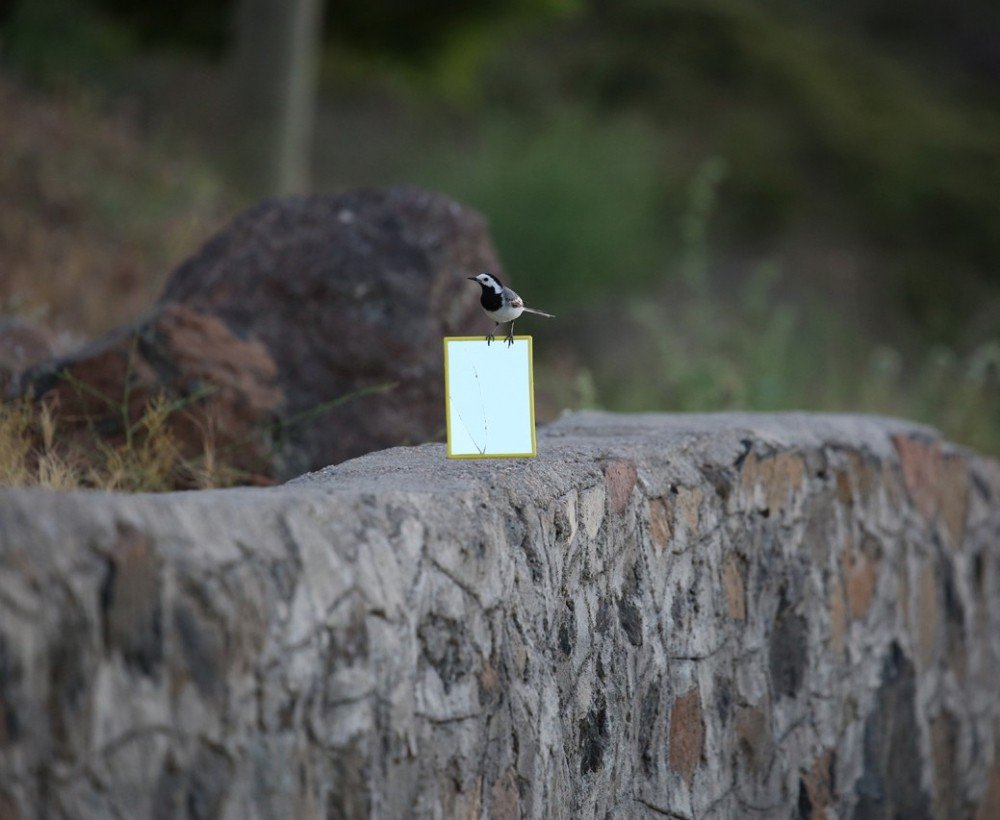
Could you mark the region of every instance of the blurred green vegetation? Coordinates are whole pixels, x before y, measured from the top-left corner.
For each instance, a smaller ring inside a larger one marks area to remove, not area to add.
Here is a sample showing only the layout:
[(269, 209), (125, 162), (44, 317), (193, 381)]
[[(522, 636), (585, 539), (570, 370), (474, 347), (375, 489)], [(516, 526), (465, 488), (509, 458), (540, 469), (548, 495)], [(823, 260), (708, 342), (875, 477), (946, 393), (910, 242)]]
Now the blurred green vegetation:
[(659, 153), (655, 133), (638, 121), (602, 121), (579, 111), (560, 111), (539, 131), (525, 133), (517, 123), (503, 118), (484, 123), (469, 151), (443, 156), (432, 151), (424, 164), (414, 168), (414, 178), (429, 187), (446, 191), (487, 215), (505, 267), (521, 282), (529, 281), (534, 302), (558, 304), (563, 311), (584, 305), (624, 284), (631, 291), (664, 275), (663, 261), (670, 243), (656, 229), (659, 189)]
[[(801, 408), (895, 413), (935, 424), (960, 441), (1000, 454), (1000, 12), (990, 0), (948, 5), (932, 1), (790, 0), (490, 0), (486, 2), (328, 2), (315, 175), (318, 189), (412, 181), (444, 191), (487, 215), (511, 281), (531, 302), (560, 316), (558, 323), (529, 329), (539, 337), (541, 406), (597, 404), (614, 409), (712, 410)], [(134, 99), (151, 145), (198, 138), (205, 164), (229, 175), (227, 202), (237, 201), (241, 174), (230, 164), (229, 136), (210, 116), (221, 97), (233, 2), (150, 5), (139, 0), (24, 0), (0, 6), (0, 61), (31, 86)], [(95, 179), (86, 198), (97, 211), (110, 200), (121, 213), (122, 233), (131, 231), (129, 214), (153, 214), (140, 187)]]
[[(968, 340), (970, 320), (989, 291), (996, 319), (995, 277), (1000, 258), (1000, 97), (962, 99), (951, 86), (927, 78), (924, 67), (901, 61), (818, 16), (795, 12), (784, 5), (725, 0), (694, 3), (669, 1), (617, 3), (524, 39), (520, 50), (508, 49), (485, 62), (483, 106), (473, 113), (482, 130), (493, 133), (495, 120), (505, 117), (521, 142), (548, 143), (548, 130), (568, 100), (591, 111), (595, 123), (625, 115), (641, 118), (662, 145), (663, 158), (650, 162), (649, 176), (664, 168), (652, 198), (637, 184), (633, 206), (664, 225), (678, 218), (678, 195), (703, 160), (723, 156), (730, 168), (713, 241), (718, 251), (770, 248), (778, 251), (804, 234), (858, 245), (879, 264), (873, 298), (890, 298), (892, 311), (913, 324), (915, 332), (940, 341)], [(636, 152), (648, 156), (650, 151), (627, 137), (599, 173), (630, 180)], [(495, 167), (521, 149), (514, 143), (504, 155), (492, 134), (475, 157), (502, 188), (507, 178)], [(522, 269), (534, 281), (553, 275), (547, 262)], [(626, 259), (614, 285), (644, 273)], [(601, 128), (588, 128), (575, 137), (576, 142), (605, 140)], [(496, 189), (481, 201), (490, 205), (509, 197)], [(546, 216), (528, 211), (521, 216), (528, 223)], [(595, 173), (592, 165), (584, 165), (579, 176)], [(477, 201), (473, 182), (468, 197)], [(569, 151), (587, 151), (570, 143)]]
[(751, 409), (769, 412), (792, 408), (819, 411), (869, 412), (913, 418), (937, 425), (953, 437), (985, 452), (1000, 453), (1000, 338), (982, 342), (964, 355), (939, 344), (907, 358), (890, 345), (872, 345), (869, 339), (850, 332), (851, 324), (815, 303), (795, 303), (782, 293), (780, 272), (774, 264), (761, 264), (745, 279), (735, 299), (727, 303), (714, 295), (710, 277), (712, 254), (706, 242), (716, 194), (725, 172), (723, 163), (712, 160), (704, 165), (689, 193), (689, 208), (685, 219), (684, 246), (677, 263), (677, 285), (671, 287), (672, 311), (666, 316), (663, 299), (629, 300), (621, 311), (588, 317), (604, 350), (590, 350), (586, 359), (600, 363), (596, 367), (581, 363), (572, 368), (544, 367), (541, 381), (560, 393), (559, 403), (627, 411), (669, 408), (679, 411), (700, 412)]
[(130, 27), (98, 13), (88, 5), (68, 0), (48, 0), (44, 3), (12, 2), (0, 21), (0, 44), (5, 63), (30, 81), (45, 87), (71, 82), (75, 84), (110, 83), (122, 72), (122, 62), (135, 55), (138, 43), (135, 33)]

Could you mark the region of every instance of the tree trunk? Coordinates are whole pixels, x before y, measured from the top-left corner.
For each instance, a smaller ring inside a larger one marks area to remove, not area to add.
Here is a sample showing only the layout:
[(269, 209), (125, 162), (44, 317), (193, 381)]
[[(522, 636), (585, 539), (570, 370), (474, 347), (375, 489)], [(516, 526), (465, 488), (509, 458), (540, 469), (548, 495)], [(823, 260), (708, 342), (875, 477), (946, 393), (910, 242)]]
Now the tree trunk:
[(237, 129), (243, 144), (243, 152), (251, 166), (251, 184), (262, 194), (306, 193), (309, 186), (321, 39), (322, 0), (241, 0), (237, 8), (236, 37), (233, 60)]

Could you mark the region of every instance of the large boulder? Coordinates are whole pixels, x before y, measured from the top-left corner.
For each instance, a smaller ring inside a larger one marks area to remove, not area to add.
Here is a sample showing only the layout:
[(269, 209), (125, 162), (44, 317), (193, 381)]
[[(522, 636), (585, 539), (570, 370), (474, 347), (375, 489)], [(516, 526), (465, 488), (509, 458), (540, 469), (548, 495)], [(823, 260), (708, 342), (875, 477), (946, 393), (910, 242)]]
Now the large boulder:
[(198, 457), (208, 439), (227, 463), (255, 475), (285, 477), (395, 444), (423, 442), (443, 432), (442, 336), (472, 331), (478, 306), (463, 277), (471, 272), (501, 268), (483, 217), (451, 200), (413, 187), (266, 201), (243, 214), (171, 275), (160, 300), (146, 319), (116, 331), (72, 356), (35, 367), (16, 380), (9, 390), (56, 400), (62, 417), (89, 435), (95, 430), (113, 442), (142, 429), (141, 414), (157, 396), (166, 396), (171, 410), (169, 428), (187, 456)]

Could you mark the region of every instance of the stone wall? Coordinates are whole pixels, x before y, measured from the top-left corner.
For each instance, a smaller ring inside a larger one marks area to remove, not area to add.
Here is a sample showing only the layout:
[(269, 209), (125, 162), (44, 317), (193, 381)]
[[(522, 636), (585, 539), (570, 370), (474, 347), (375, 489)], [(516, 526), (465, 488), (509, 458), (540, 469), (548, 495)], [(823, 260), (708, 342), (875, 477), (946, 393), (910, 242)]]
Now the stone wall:
[(0, 491), (0, 817), (382, 818), (645, 817), (1000, 817), (1000, 465), (948, 445), (931, 430), (887, 419), (808, 415), (622, 416), (576, 413), (541, 433), (537, 460), (446, 461), (441, 444), (381, 451), (274, 488), (136, 496)]

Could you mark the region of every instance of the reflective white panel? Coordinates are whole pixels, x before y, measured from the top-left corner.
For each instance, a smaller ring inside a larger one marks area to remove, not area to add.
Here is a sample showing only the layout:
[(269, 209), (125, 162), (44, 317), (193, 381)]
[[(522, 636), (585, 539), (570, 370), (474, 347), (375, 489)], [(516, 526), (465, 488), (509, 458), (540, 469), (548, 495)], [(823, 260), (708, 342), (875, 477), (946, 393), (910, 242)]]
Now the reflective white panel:
[(484, 337), (453, 337), (444, 339), (448, 456), (454, 458), (509, 457), (530, 457), (536, 454), (532, 370), (532, 348), (530, 336), (517, 336), (511, 347), (499, 337), (488, 346)]

